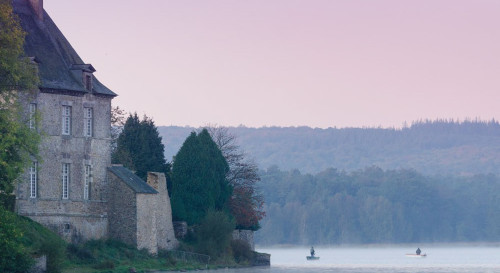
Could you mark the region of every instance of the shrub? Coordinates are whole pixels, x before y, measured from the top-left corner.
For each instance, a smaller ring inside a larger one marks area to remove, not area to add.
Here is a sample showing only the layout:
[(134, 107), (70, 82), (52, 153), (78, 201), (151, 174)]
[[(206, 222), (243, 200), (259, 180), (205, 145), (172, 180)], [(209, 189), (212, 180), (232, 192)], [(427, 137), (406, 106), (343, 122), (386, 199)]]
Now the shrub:
[(10, 194), (6, 194), (0, 191), (0, 206), (2, 206), (7, 210), (13, 212), (14, 212), (15, 202), (15, 195)]
[(94, 266), (94, 269), (114, 269), (115, 267), (115, 265), (113, 261), (110, 260), (106, 260)]
[(34, 263), (34, 261), (27, 250), (22, 243), (21, 239), (23, 235), (22, 231), (18, 224), (17, 216), (13, 213), (5, 210), (4, 208), (0, 206), (0, 272), (10, 272), (15, 273), (26, 272)]
[(68, 245), (67, 250), (68, 257), (72, 260), (87, 261), (91, 261), (95, 260), (95, 258), (93, 254), (88, 248), (85, 248), (81, 245), (72, 244)]
[(42, 243), (40, 250), (41, 253), (47, 256), (47, 272), (56, 273), (61, 272), (61, 266), (65, 259), (65, 248), (64, 244), (59, 240), (47, 240)]
[(225, 213), (221, 211), (209, 210), (199, 226), (197, 227), (195, 232), (196, 242), (196, 251), (210, 256), (214, 259), (222, 256), (230, 247), (230, 243), (235, 224)]

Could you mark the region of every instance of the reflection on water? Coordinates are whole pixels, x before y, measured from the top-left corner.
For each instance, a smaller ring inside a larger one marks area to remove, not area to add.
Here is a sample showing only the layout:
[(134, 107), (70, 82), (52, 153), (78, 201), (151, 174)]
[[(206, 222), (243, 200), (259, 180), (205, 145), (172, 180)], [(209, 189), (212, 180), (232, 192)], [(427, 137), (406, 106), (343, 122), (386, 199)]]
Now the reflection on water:
[(297, 273), (317, 272), (334, 273), (386, 273), (390, 272), (405, 273), (500, 273), (500, 246), (477, 246), (473, 247), (467, 246), (419, 246), (428, 256), (424, 258), (414, 258), (406, 257), (405, 253), (413, 253), (417, 247), (386, 246), (348, 247), (324, 248), (315, 246), (316, 254), (321, 259), (317, 261), (307, 261), (305, 257), (309, 254), (309, 248), (261, 248), (257, 251), (271, 254), (271, 267), (250, 268), (242, 269), (227, 269), (219, 270), (215, 272), (234, 273), (280, 273), (284, 272)]

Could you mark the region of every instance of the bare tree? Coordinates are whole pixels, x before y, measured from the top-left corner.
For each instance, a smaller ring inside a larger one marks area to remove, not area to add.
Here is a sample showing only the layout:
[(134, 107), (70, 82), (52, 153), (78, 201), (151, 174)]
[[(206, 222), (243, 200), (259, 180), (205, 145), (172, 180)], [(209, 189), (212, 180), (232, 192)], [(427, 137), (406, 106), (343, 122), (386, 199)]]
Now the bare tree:
[(258, 168), (254, 161), (248, 158), (237, 143), (237, 138), (234, 134), (230, 133), (228, 128), (215, 125), (210, 125), (206, 128), (214, 141), (220, 149), (228, 164), (230, 169), (226, 177), (233, 188), (233, 194), (230, 200), (230, 205), (231, 211), (236, 220), (238, 228), (258, 230), (259, 226), (259, 222), (265, 215), (263, 208), (264, 201), (263, 196), (256, 187), (256, 183), (261, 180), (258, 174)]
[(117, 146), (117, 140), (122, 130), (125, 123), (125, 120), (126, 112), (118, 106), (114, 107), (112, 107), (111, 112), (111, 146), (112, 152), (114, 152)]

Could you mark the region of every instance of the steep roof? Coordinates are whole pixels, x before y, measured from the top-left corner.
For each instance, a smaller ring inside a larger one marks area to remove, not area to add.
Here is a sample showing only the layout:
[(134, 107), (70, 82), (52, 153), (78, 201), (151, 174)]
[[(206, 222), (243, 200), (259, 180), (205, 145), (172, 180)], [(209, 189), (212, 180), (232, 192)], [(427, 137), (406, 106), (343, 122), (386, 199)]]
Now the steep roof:
[(136, 193), (143, 193), (154, 194), (158, 193), (157, 191), (150, 186), (140, 178), (128, 169), (122, 166), (111, 166), (113, 167), (108, 167), (108, 171), (109, 170), (119, 178), (127, 185)]
[[(41, 82), (39, 87), (42, 89), (71, 91), (87, 93), (89, 92), (85, 87), (82, 78), (82, 72), (93, 72), (96, 70), (89, 64), (85, 64), (46, 12), (44, 10), (42, 18), (37, 17), (28, 0), (12, 0), (14, 11), (18, 16), (22, 27), (27, 34), (25, 40), (24, 46), (25, 54), (29, 57), (34, 57), (38, 65)], [(98, 81), (96, 77), (92, 75), (93, 92), (99, 94), (112, 96), (116, 96), (116, 94)]]

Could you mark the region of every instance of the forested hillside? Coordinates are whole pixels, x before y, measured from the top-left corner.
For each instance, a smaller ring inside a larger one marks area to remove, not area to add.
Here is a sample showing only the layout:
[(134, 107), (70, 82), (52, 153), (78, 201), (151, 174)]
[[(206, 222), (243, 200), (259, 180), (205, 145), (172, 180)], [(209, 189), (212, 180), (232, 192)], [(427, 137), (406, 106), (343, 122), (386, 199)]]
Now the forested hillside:
[(319, 244), (403, 243), (440, 242), (471, 242), (500, 241), (500, 178), (494, 175), (480, 175), (464, 177), (424, 176), (412, 170), (385, 171), (375, 166), (349, 173), (331, 168), (315, 175), (303, 174), (297, 171), (282, 171), (274, 166), (262, 172), (260, 186), (265, 198), (265, 209), (267, 216), (262, 222), (262, 229), (256, 233), (256, 242), (261, 245), (284, 244), (314, 245)]
[[(500, 124), (495, 120), (487, 122), (481, 121), (456, 122), (452, 121), (428, 121), (414, 122), (411, 126), (400, 129), (362, 128), (334, 128), (322, 129), (306, 127), (265, 127), (261, 128), (231, 127), (229, 131), (238, 137), (239, 145), (254, 159), (262, 170), (274, 165), (283, 170), (299, 169), (302, 173), (317, 173), (330, 168), (351, 171), (375, 165), (385, 170), (391, 169), (408, 168), (414, 169), (424, 174), (438, 174), (467, 175), (487, 173), (500, 174)], [(170, 127), (158, 127), (166, 148), (165, 152), (167, 160), (171, 160), (191, 131), (197, 128), (169, 126)]]

